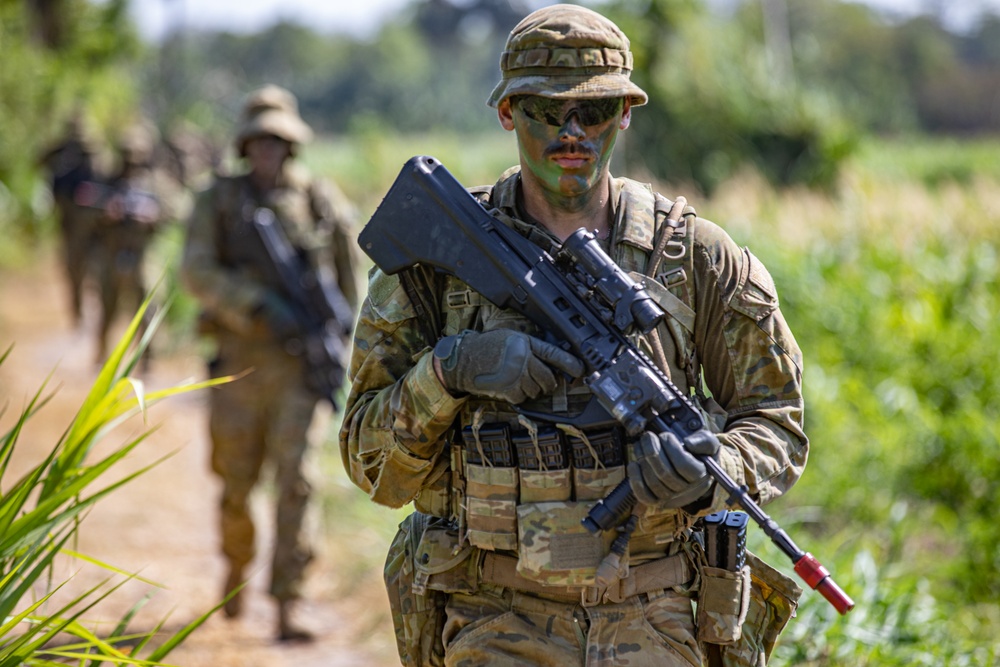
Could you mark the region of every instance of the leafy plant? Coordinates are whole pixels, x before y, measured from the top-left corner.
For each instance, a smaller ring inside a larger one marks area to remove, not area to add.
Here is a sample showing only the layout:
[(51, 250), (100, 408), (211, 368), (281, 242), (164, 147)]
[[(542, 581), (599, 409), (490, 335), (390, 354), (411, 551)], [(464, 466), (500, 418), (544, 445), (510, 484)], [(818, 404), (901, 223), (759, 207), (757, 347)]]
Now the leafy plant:
[[(71, 425), (45, 459), (22, 475), (0, 494), (0, 665), (56, 665), (70, 661), (119, 664), (157, 665), (225, 601), (154, 647), (153, 643), (163, 624), (145, 632), (131, 633), (126, 628), (143, 603), (133, 606), (108, 636), (99, 636), (87, 626), (85, 615), (124, 583), (110, 583), (121, 571), (71, 550), (70, 545), (87, 510), (125, 484), (148, 471), (155, 463), (107, 484), (109, 472), (147, 438), (148, 430), (105, 456), (91, 460), (95, 444), (126, 419), (147, 409), (162, 398), (220, 383), (215, 380), (147, 392), (142, 381), (130, 376), (146, 348), (165, 309), (159, 312), (140, 340), (138, 331), (149, 302), (144, 303), (108, 359)], [(54, 582), (53, 565), (59, 555), (76, 558), (115, 573), (103, 582), (56, 604), (56, 594), (70, 582)], [(0, 481), (6, 485), (12, 457), (26, 424), (42, 410), (51, 397), (42, 385), (20, 414), (13, 427), (0, 437)], [(0, 357), (0, 365), (10, 356), (13, 344)]]

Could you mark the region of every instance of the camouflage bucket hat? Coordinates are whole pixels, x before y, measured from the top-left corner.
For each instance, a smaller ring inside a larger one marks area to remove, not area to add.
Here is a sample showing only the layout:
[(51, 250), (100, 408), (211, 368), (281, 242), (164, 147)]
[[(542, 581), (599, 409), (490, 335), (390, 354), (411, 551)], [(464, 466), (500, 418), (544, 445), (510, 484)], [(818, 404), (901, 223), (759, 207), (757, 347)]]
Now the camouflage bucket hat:
[(489, 107), (497, 107), (502, 100), (513, 95), (528, 94), (554, 98), (583, 98), (628, 97), (633, 107), (645, 104), (649, 98), (645, 92), (630, 80), (633, 60), (627, 37), (612, 21), (594, 11), (574, 5), (560, 4), (540, 9), (528, 15), (511, 31), (500, 60), (501, 78), (488, 100)]
[(264, 136), (276, 136), (289, 142), (294, 148), (311, 140), (313, 136), (312, 129), (299, 117), (297, 101), (294, 96), (286, 89), (273, 85), (269, 85), (252, 92), (245, 102), (241, 121), (235, 141), (236, 148), (240, 157), (245, 157), (246, 153), (245, 149), (248, 141), (254, 138)]

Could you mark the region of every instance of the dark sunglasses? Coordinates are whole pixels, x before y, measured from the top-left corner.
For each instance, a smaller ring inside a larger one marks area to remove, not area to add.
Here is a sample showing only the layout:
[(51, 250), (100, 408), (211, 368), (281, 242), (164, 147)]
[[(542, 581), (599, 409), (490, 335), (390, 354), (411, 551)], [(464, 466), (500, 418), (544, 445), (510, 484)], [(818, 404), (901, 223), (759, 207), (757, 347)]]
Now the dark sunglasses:
[(576, 113), (581, 123), (586, 126), (592, 126), (602, 124), (620, 112), (623, 107), (623, 98), (580, 99), (575, 101), (564, 114), (567, 100), (530, 95), (513, 97), (512, 102), (524, 115), (533, 120), (552, 126), (561, 127), (572, 113)]

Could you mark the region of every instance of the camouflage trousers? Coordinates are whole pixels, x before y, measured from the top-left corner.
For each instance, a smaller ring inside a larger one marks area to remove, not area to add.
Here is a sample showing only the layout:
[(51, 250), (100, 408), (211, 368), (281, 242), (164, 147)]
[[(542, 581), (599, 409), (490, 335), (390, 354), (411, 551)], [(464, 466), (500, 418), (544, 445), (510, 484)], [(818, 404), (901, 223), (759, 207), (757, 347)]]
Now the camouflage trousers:
[(692, 600), (671, 590), (656, 591), (633, 596), (618, 604), (605, 604), (587, 607), (548, 600), (490, 585), (483, 585), (472, 595), (452, 594), (447, 605), (447, 619), (444, 630), (445, 664), (449, 667), (469, 667), (485, 665), (500, 667), (531, 665), (539, 667), (606, 667), (617, 666), (640, 667), (688, 667), (702, 664), (703, 657), (696, 640)]
[(212, 376), (236, 374), (252, 368), (246, 376), (211, 390), (210, 430), (212, 442), (212, 469), (221, 478), (223, 485), (220, 509), (222, 551), (233, 568), (241, 569), (255, 557), (255, 527), (250, 511), (249, 498), (267, 463), (272, 467), (277, 496), (275, 519), (276, 532), (271, 567), (270, 594), (281, 601), (298, 598), (305, 569), (312, 558), (312, 550), (304, 530), (304, 522), (311, 489), (303, 469), (303, 461), (308, 445), (307, 436), (318, 398), (303, 386), (301, 362), (270, 343), (231, 340), (221, 342), (219, 359), (212, 367)]
[[(100, 294), (101, 311), (98, 332), (98, 361), (103, 360), (107, 352), (111, 327), (120, 313), (125, 311), (130, 319), (146, 297), (143, 270), (144, 247), (124, 248), (115, 246), (112, 238), (105, 234), (97, 251), (97, 277)], [(142, 326), (148, 325), (149, 312)]]
[(78, 323), (82, 315), (82, 304), (84, 283), (97, 251), (94, 229), (94, 213), (76, 205), (67, 197), (57, 197), (56, 201), (62, 234), (62, 256), (65, 275), (69, 289), (71, 313), (74, 323)]

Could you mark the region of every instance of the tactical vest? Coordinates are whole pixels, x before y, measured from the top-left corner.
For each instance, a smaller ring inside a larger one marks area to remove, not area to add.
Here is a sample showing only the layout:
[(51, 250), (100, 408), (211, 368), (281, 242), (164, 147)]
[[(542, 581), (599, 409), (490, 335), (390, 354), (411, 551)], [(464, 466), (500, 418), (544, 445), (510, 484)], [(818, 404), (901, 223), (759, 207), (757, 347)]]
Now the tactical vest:
[[(580, 530), (580, 520), (595, 500), (605, 497), (625, 476), (624, 434), (619, 428), (593, 430), (529, 420), (503, 402), (472, 398), (463, 407), (450, 441), (450, 454), (414, 503), (418, 510), (457, 521), (462, 540), (485, 550), (522, 551), (519, 567), (539, 566), (535, 576), (553, 583), (572, 585), (579, 570), (568, 563), (537, 562), (551, 559), (550, 540), (561, 535), (567, 540)], [(653, 192), (650, 186), (626, 179), (617, 179), (620, 194), (610, 254), (619, 266), (644, 287), (668, 315), (651, 335), (632, 338), (642, 350), (661, 365), (681, 391), (701, 397), (700, 369), (694, 344), (692, 232), (696, 212), (688, 206), (670, 225), (666, 221), (674, 203)], [(467, 329), (484, 332), (503, 327), (541, 336), (537, 327), (517, 312), (498, 308), (456, 277), (444, 278), (440, 336), (453, 335)], [(690, 525), (688, 517), (675, 509), (643, 514), (632, 548), (655, 551)], [(562, 383), (552, 395), (522, 405), (526, 410), (551, 414), (575, 414), (591, 396), (581, 381)], [(472, 191), (487, 209), (492, 208), (492, 187)], [(529, 525), (538, 527), (530, 538), (533, 553), (526, 556), (525, 533)], [(653, 257), (658, 244), (660, 260)]]
[(248, 280), (252, 280), (280, 293), (284, 290), (282, 281), (262, 241), (253, 227), (253, 216), (259, 207), (269, 208), (274, 212), (290, 242), (300, 252), (305, 253), (313, 264), (322, 262), (323, 239), (317, 237), (317, 223), (320, 219), (312, 183), (299, 183), (296, 179), (261, 196), (251, 186), (246, 175), (231, 177), (219, 177), (215, 186), (215, 249), (221, 264), (246, 276)]

